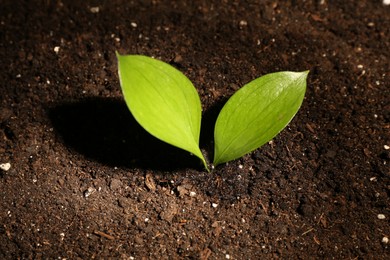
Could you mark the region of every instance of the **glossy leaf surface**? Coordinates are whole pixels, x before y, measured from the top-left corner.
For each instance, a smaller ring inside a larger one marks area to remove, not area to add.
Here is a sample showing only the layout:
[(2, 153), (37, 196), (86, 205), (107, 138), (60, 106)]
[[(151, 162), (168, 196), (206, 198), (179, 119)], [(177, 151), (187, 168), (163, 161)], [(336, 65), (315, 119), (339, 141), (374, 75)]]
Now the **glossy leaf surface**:
[(222, 109), (217, 119), (214, 132), (215, 145), (214, 156), (214, 166), (222, 163), (236, 159), (258, 148), (269, 141), (287, 126), (299, 109), (302, 103), (306, 89), (306, 82), (308, 71), (302, 72), (280, 72), (268, 74), (254, 80), (247, 84), (235, 93), (227, 102)]
[(185, 150), (195, 155), (201, 159), (207, 169), (207, 165), (199, 147), (199, 140), (201, 120), (201, 108), (200, 99), (196, 90), (190, 80), (182, 73), (167, 63), (149, 57), (138, 55), (130, 55), (122, 56), (117, 53), (120, 81), (123, 93), (126, 103), (134, 117), (141, 126), (152, 135), (161, 140), (172, 145)]

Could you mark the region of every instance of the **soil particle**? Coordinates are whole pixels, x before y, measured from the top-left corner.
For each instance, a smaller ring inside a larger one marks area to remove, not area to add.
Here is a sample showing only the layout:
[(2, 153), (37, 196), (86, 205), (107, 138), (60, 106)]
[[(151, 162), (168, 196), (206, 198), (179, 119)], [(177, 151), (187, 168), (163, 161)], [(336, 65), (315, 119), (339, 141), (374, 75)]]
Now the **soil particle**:
[(147, 188), (151, 191), (155, 191), (156, 189), (156, 185), (154, 181), (153, 176), (151, 173), (148, 173), (145, 177), (145, 184)]
[(121, 181), (121, 180), (113, 178), (114, 179), (111, 179), (110, 185), (110, 189), (115, 192), (115, 191), (119, 191), (122, 188), (123, 184)]
[(11, 164), (7, 162), (8, 163), (1, 163), (0, 166), (0, 170), (4, 171), (8, 171), (11, 167)]
[(96, 189), (93, 187), (89, 187), (88, 189), (84, 191), (84, 197), (87, 198), (89, 197), (96, 192)]
[(173, 201), (169, 203), (167, 204), (169, 205), (165, 205), (162, 209), (162, 211), (159, 215), (161, 219), (167, 221), (167, 222), (171, 222), (174, 216), (178, 213), (179, 209), (178, 205), (174, 202)]

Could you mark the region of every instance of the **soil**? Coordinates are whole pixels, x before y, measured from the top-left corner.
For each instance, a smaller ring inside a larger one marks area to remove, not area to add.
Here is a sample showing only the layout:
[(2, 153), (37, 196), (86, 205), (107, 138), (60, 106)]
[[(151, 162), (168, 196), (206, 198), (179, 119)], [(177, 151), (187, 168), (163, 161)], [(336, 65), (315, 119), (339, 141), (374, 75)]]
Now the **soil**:
[[(390, 53), (390, 7), (379, 1), (215, 1), (120, 1), (4, 1), (0, 6), (0, 73), (2, 81), (0, 91), (0, 199), (0, 259), (56, 258), (63, 259), (116, 258), (121, 259), (306, 259), (310, 258), (343, 259), (389, 259), (390, 179), (389, 165), (390, 125), (389, 83)], [(222, 104), (244, 84), (266, 73), (287, 70), (297, 71), (310, 70), (304, 104), (289, 126), (268, 144), (238, 160), (220, 166), (208, 174), (197, 159), (150, 136), (133, 119), (124, 102), (118, 80), (115, 50), (123, 54), (141, 54), (155, 57), (175, 66), (192, 80), (200, 95), (204, 112), (201, 147), (211, 157), (213, 124)]]

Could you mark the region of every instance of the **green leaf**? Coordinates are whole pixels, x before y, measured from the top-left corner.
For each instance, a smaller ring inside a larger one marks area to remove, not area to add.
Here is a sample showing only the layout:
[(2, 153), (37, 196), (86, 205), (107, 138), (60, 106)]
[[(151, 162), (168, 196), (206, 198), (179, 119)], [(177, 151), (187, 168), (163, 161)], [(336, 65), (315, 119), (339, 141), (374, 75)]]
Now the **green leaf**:
[(281, 72), (269, 74), (256, 79), (247, 84), (234, 94), (228, 101), (222, 109), (217, 119), (214, 132), (215, 143), (214, 162), (215, 166), (222, 163), (236, 159), (258, 148), (270, 140), (286, 127), (300, 108), (305, 94), (306, 86), (306, 79), (309, 71), (302, 72)]
[(201, 159), (207, 170), (208, 170), (207, 164), (199, 148), (199, 142), (201, 119), (201, 106), (200, 99), (195, 88), (187, 77), (175, 68), (166, 63), (149, 57), (138, 55), (131, 55), (123, 56), (117, 53), (119, 72), (119, 76), (123, 94), (127, 105), (137, 122), (148, 132), (157, 138), (172, 145), (185, 150), (195, 155)]

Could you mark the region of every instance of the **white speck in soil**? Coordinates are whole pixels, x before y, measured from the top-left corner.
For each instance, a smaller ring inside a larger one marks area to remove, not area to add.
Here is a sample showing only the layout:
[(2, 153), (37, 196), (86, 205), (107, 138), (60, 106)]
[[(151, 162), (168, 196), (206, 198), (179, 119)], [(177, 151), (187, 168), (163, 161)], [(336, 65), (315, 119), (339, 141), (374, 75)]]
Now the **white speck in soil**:
[(134, 28), (136, 28), (138, 26), (137, 23), (133, 22), (131, 22), (131, 26)]
[(382, 242), (386, 244), (389, 242), (389, 238), (385, 236), (385, 237), (382, 238)]
[(190, 197), (195, 197), (196, 196), (196, 192), (191, 191), (190, 193)]
[(212, 207), (215, 208), (219, 207), (218, 206), (218, 204), (216, 203), (212, 203)]
[(390, 0), (383, 0), (383, 4), (386, 5), (390, 5)]
[(238, 167), (239, 169), (243, 169), (243, 165), (241, 163)]
[(9, 163), (4, 163), (0, 164), (0, 169), (4, 171), (8, 171), (11, 167), (11, 164)]
[(91, 195), (96, 192), (96, 189), (92, 187), (89, 187), (84, 193), (84, 197), (87, 198)]
[(246, 27), (248, 24), (248, 22), (244, 20), (241, 20), (239, 23), (240, 28)]
[(388, 145), (384, 145), (384, 149), (387, 150), (389, 150), (390, 148), (390, 146)]
[(379, 214), (378, 213), (377, 218), (382, 220), (386, 218), (384, 214)]
[(60, 49), (60, 47), (59, 46), (55, 46), (54, 49), (54, 51), (57, 55)]
[(230, 255), (228, 254), (226, 254), (225, 257), (226, 259), (230, 259)]
[(99, 7), (91, 7), (90, 10), (91, 13), (99, 13), (100, 9)]

